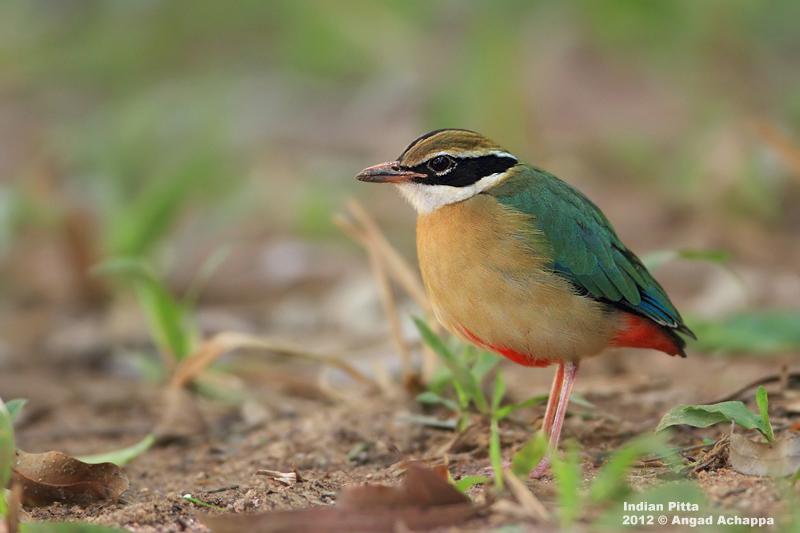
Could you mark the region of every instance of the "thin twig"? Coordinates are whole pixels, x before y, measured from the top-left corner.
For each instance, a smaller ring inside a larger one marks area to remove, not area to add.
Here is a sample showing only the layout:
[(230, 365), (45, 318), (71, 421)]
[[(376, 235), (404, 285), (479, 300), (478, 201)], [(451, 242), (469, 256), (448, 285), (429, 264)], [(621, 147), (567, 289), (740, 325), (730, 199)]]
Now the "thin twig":
[(183, 388), (192, 381), (203, 371), (225, 353), (238, 349), (256, 349), (307, 360), (339, 369), (356, 381), (366, 385), (375, 390), (379, 389), (378, 385), (369, 377), (338, 356), (317, 354), (285, 341), (267, 337), (260, 337), (234, 332), (222, 332), (202, 343), (195, 352), (180, 362), (172, 376), (169, 386), (173, 388)]
[(388, 241), (373, 218), (367, 212), (360, 203), (351, 198), (347, 204), (349, 211), (355, 220), (363, 226), (370, 238), (374, 241), (376, 249), (386, 262), (388, 270), (392, 272), (396, 280), (409, 294), (426, 314), (431, 314), (432, 310), (421, 282), (415, 271)]
[(395, 298), (390, 283), (377, 252), (373, 246), (368, 251), (370, 265), (374, 276), (378, 283), (384, 312), (389, 322), (390, 330), (395, 346), (401, 357), (403, 367), (404, 381), (410, 380), (414, 373), (410, 349), (403, 335), (401, 322), (397, 312), (397, 308)]
[[(397, 282), (425, 313), (428, 317), (432, 316), (432, 309), (418, 275), (409, 265), (402, 256), (388, 241), (375, 221), (357, 201), (351, 200), (347, 204), (348, 216), (340, 215), (335, 216), (333, 221), (343, 232), (367, 250), (372, 264), (377, 260), (393, 280)], [(422, 373), (424, 381), (429, 381), (437, 366), (437, 356), (427, 345), (423, 345), (422, 352)], [(431, 326), (435, 331), (440, 332), (439, 325), (434, 321)], [(404, 345), (408, 346), (407, 342), (403, 341)]]
[(404, 381), (408, 381), (414, 375), (410, 348), (402, 334), (402, 328), (400, 320), (397, 314), (397, 307), (394, 295), (384, 267), (385, 263), (380, 255), (376, 239), (363, 223), (361, 227), (357, 227), (350, 221), (338, 215), (334, 221), (344, 232), (363, 246), (367, 252), (371, 269), (380, 290), (381, 300), (385, 315), (389, 321), (391, 336), (397, 350), (402, 359)]
[(790, 373), (772, 374), (759, 378), (743, 386), (735, 391), (716, 400), (708, 403), (718, 403), (733, 400), (738, 398), (746, 392), (760, 385), (765, 385), (771, 383), (778, 383), (785, 381), (787, 389), (790, 386), (792, 381), (800, 380), (800, 372), (788, 372)]

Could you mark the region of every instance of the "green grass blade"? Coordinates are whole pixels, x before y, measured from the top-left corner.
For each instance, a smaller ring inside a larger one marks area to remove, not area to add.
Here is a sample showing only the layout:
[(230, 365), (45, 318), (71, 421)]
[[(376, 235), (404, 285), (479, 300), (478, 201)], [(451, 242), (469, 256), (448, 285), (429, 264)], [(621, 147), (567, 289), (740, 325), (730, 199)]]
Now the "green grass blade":
[[(414, 316), (415, 324), (423, 340), (442, 360), (450, 370), (454, 378), (454, 386), (461, 400), (463, 394), (466, 399), (473, 402), (481, 413), (489, 413), (489, 407), (484, 394), (470, 370), (460, 363), (460, 362), (437, 335), (432, 331), (424, 321)], [(461, 401), (462, 406), (466, 407)]]
[(118, 466), (123, 466), (150, 449), (155, 442), (156, 439), (154, 434), (149, 434), (140, 441), (128, 447), (112, 451), (99, 454), (78, 457), (77, 459), (86, 463), (94, 464), (101, 463), (112, 463)]
[(500, 358), (492, 353), (484, 351), (478, 351), (476, 357), (475, 361), (472, 366), (471, 371), (476, 382), (481, 383), (489, 372), (490, 372), (500, 363)]
[(547, 452), (548, 443), (544, 432), (539, 431), (513, 456), (511, 469), (514, 474), (521, 479), (527, 479), (532, 470), (535, 468), (544, 457)]
[(582, 480), (582, 470), (578, 448), (574, 443), (570, 443), (563, 459), (558, 457), (554, 450), (551, 460), (551, 468), (554, 478), (558, 495), (560, 520), (562, 528), (568, 528), (580, 515), (583, 502), (580, 490), (580, 484)]
[(139, 302), (148, 320), (153, 337), (159, 348), (178, 360), (183, 359), (191, 353), (192, 345), (192, 339), (186, 318), (184, 309), (155, 276), (145, 263), (139, 260), (131, 258), (117, 258), (106, 261), (94, 269), (97, 274), (118, 276), (134, 285)]
[(453, 482), (454, 487), (461, 492), (464, 493), (474, 486), (477, 485), (486, 483), (489, 479), (485, 476), (477, 475), (472, 475), (470, 476), (465, 476), (458, 480)]
[(694, 261), (702, 261), (720, 264), (725, 264), (731, 259), (731, 253), (723, 250), (706, 250), (684, 249), (677, 250), (664, 250), (652, 252), (643, 256), (642, 262), (648, 269), (653, 270), (668, 262), (678, 259)]
[(185, 500), (193, 504), (201, 507), (205, 507), (210, 509), (214, 509), (220, 511), (224, 511), (225, 509), (219, 506), (206, 502), (194, 497), (190, 494), (185, 494), (181, 497)]
[(499, 421), (505, 418), (515, 411), (537, 405), (547, 400), (548, 394), (537, 395), (520, 402), (513, 404), (509, 404), (501, 407), (495, 411), (495, 416)]
[(800, 310), (751, 310), (735, 313), (720, 319), (705, 320), (688, 317), (687, 322), (699, 339), (692, 343), (693, 347), (702, 351), (757, 354), (762, 353), (766, 354), (796, 351), (800, 349)]
[(16, 421), (25, 405), (27, 404), (28, 399), (13, 399), (6, 403), (5, 405), (10, 417), (12, 423)]
[(763, 429), (762, 433), (769, 442), (773, 442), (775, 438), (774, 435), (774, 431), (772, 427), (768, 412), (768, 396), (765, 388), (762, 384), (757, 390), (756, 395), (756, 402), (758, 407)]
[(15, 445), (11, 414), (7, 408), (5, 403), (0, 398), (0, 517), (4, 517), (7, 513), (5, 495), (5, 490), (11, 478), (13, 465), (15, 461)]
[(633, 464), (642, 457), (652, 453), (662, 456), (669, 453), (664, 434), (648, 434), (632, 440), (613, 453), (607, 462), (599, 472), (592, 483), (589, 494), (591, 499), (594, 503), (601, 503), (618, 499), (631, 491), (627, 478)]
[(498, 420), (492, 419), (490, 426), (490, 438), (489, 449), (490, 461), (494, 474), (495, 487), (499, 492), (504, 488), (503, 469), (503, 462)]
[(432, 405), (442, 405), (452, 411), (456, 412), (460, 412), (460, 408), (456, 401), (443, 397), (431, 391), (426, 391), (416, 396), (416, 401), (423, 404)]
[(492, 402), (491, 411), (493, 416), (495, 416), (500, 406), (505, 395), (506, 390), (506, 386), (504, 378), (502, 371), (498, 371), (495, 377), (495, 381), (493, 393), (492, 398)]

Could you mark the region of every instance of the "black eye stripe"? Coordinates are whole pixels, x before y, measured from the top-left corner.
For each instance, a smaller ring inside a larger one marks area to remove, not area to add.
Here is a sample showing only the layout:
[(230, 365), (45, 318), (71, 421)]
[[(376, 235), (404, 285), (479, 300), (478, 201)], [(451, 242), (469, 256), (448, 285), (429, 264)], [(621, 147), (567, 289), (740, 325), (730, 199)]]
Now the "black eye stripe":
[(471, 185), (483, 178), (490, 175), (503, 172), (517, 164), (517, 160), (511, 156), (491, 154), (485, 156), (466, 158), (458, 158), (454, 157), (455, 167), (444, 175), (439, 176), (428, 167), (428, 161), (412, 168), (415, 172), (424, 173), (426, 177), (415, 178), (414, 182), (432, 185), (446, 185), (456, 187), (463, 187)]

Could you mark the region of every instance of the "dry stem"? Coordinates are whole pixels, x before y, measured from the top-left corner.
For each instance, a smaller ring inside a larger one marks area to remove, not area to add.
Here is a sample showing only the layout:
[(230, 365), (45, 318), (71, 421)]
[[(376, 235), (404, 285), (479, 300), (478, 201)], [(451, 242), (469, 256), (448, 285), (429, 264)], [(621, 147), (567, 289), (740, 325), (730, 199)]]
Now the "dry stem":
[(372, 379), (338, 356), (317, 354), (285, 341), (266, 337), (259, 337), (241, 333), (231, 332), (222, 332), (202, 343), (194, 353), (180, 362), (172, 376), (169, 386), (173, 388), (183, 388), (193, 380), (204, 370), (225, 353), (238, 349), (257, 349), (292, 357), (304, 359), (339, 369), (355, 380), (375, 390), (379, 388)]

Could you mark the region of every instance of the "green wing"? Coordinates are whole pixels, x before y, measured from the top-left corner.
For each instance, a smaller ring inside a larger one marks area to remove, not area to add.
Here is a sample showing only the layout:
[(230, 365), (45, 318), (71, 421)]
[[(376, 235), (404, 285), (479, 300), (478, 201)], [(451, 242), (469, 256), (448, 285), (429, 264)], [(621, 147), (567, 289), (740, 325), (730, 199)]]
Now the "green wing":
[(553, 175), (535, 168), (521, 165), (517, 173), (487, 192), (503, 204), (533, 216), (534, 222), (552, 247), (554, 271), (568, 280), (581, 292), (595, 298), (627, 309), (647, 317), (659, 324), (693, 336), (664, 290), (643, 265), (637, 256), (628, 250), (616, 234), (610, 223), (597, 206), (581, 193)]

